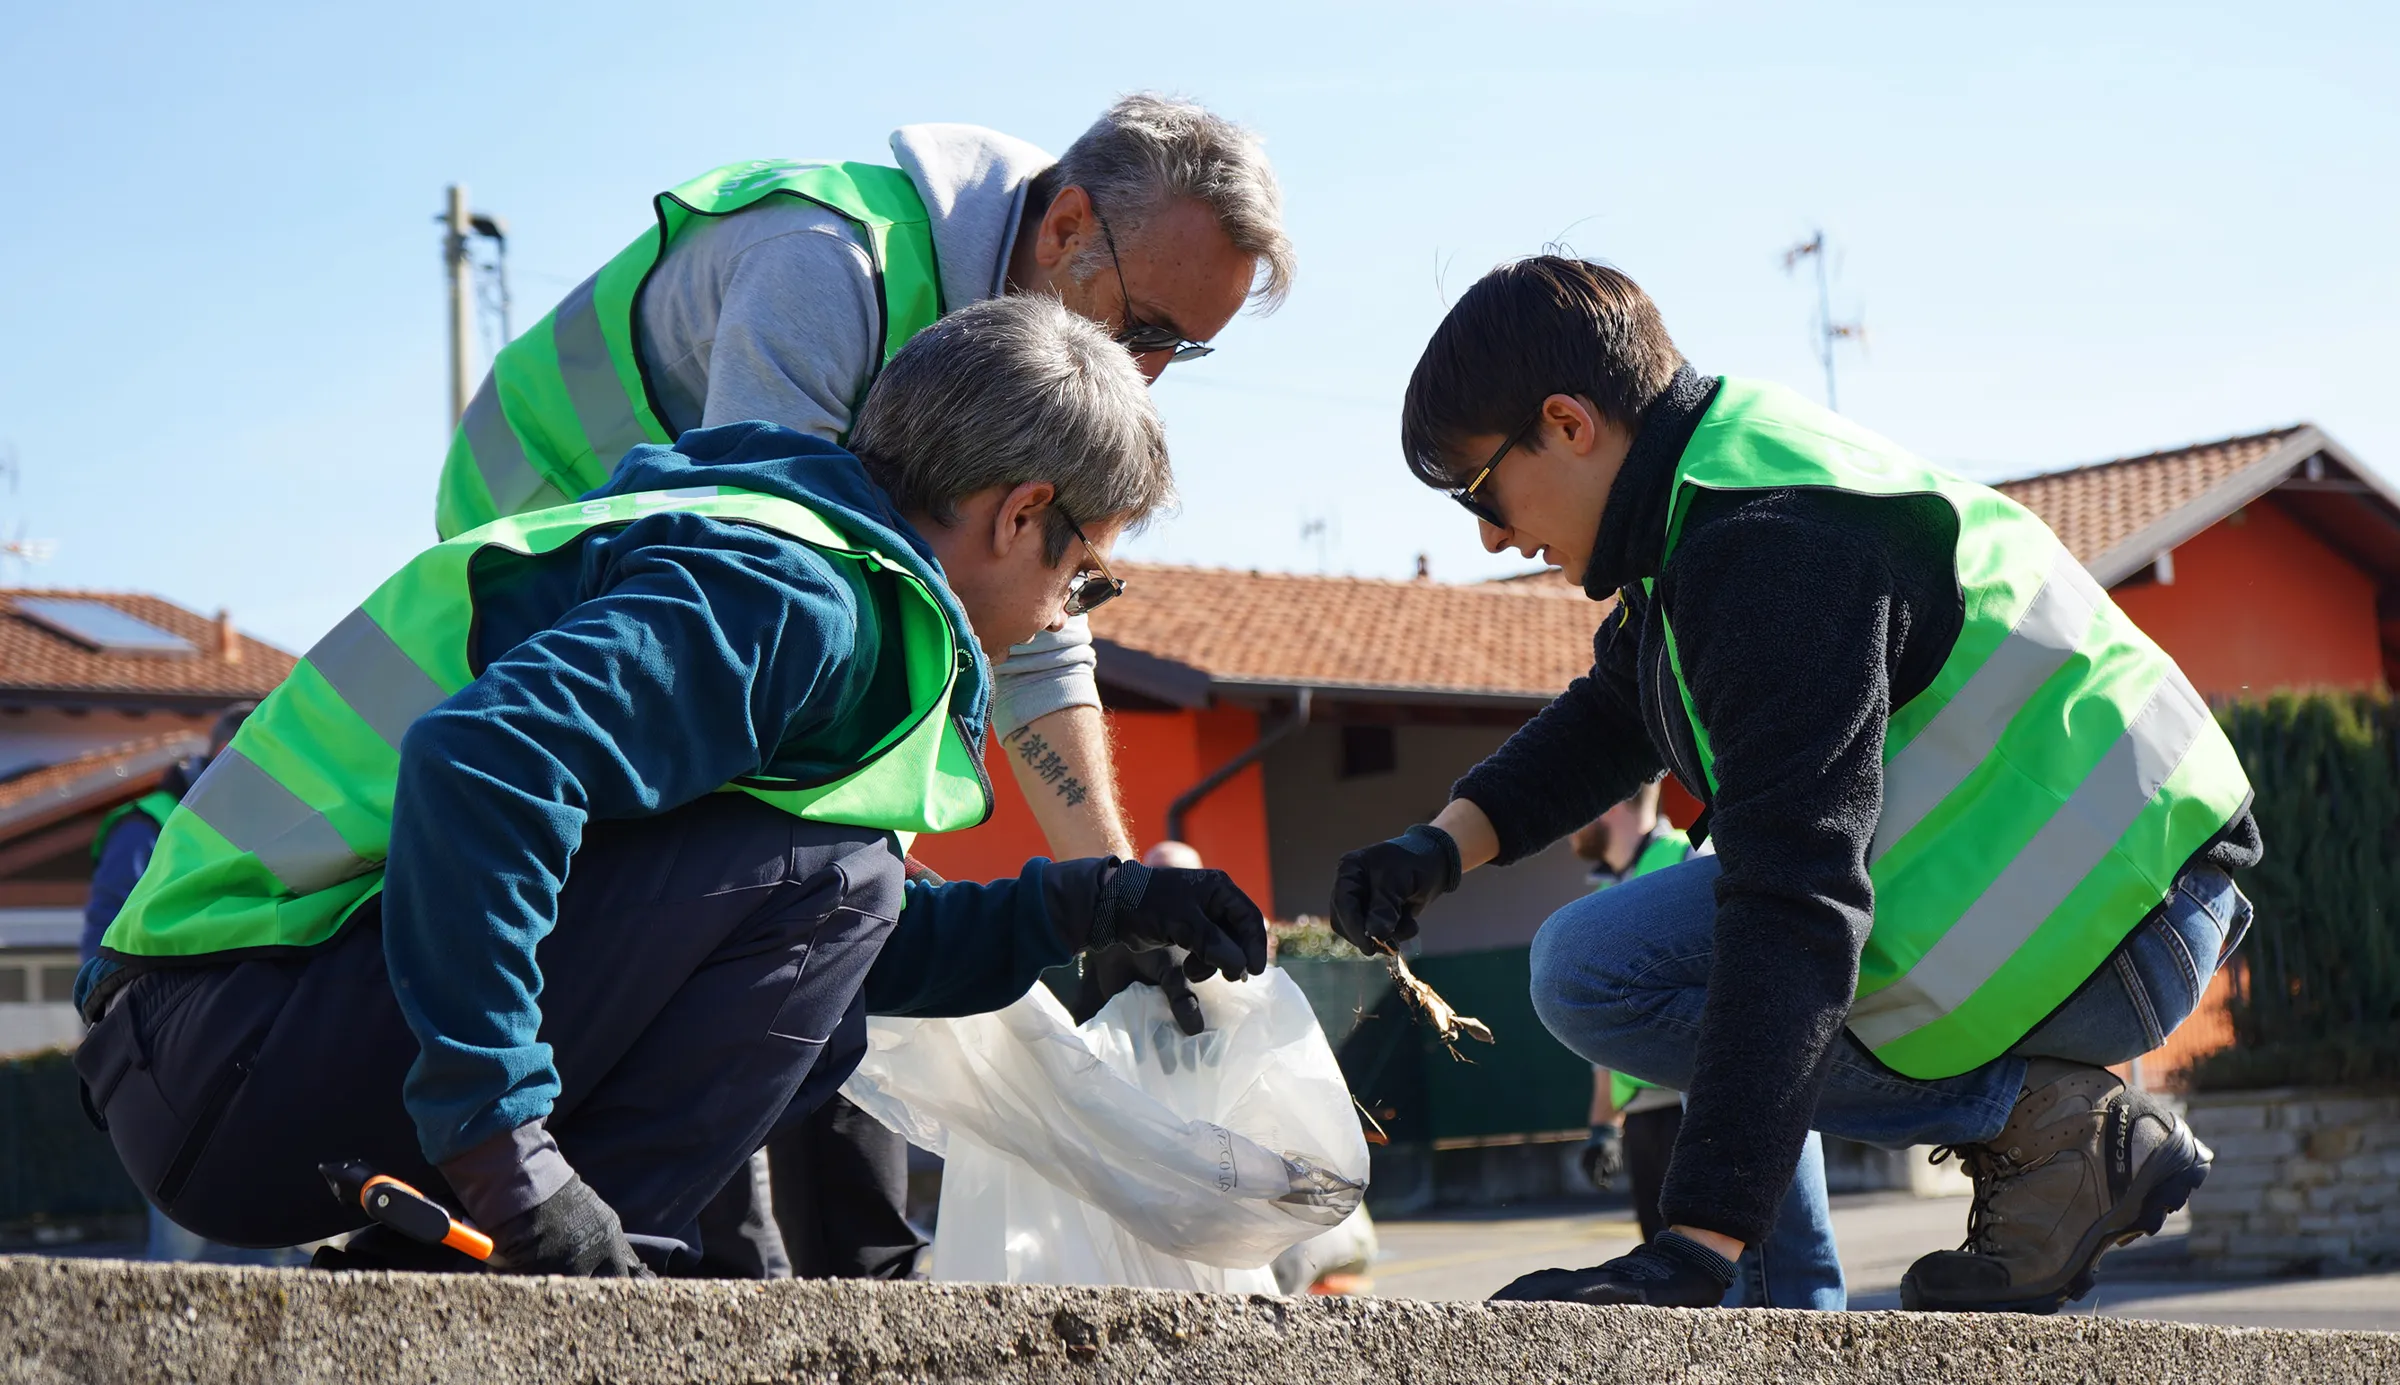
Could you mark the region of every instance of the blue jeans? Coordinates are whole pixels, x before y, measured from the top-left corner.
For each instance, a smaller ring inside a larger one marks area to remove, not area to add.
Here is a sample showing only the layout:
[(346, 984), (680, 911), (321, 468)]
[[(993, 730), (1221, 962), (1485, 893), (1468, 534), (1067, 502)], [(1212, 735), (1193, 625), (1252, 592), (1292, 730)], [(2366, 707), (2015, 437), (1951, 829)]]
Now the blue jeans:
[[(1965, 1074), (1935, 1081), (1909, 1078), (1882, 1066), (1846, 1032), (1835, 1045), (1813, 1127), (1822, 1132), (1888, 1148), (1982, 1142), (1999, 1134), (2018, 1098), (2029, 1057), (2051, 1057), (2107, 1066), (2152, 1051), (2196, 1007), (2209, 978), (2247, 930), (2252, 907), (2223, 872), (2206, 866), (2185, 870), (2166, 900), (2058, 1011), (2005, 1055)], [(1586, 1060), (1679, 1090), (1690, 1081), (1714, 945), (1716, 858), (1703, 856), (1573, 901), (1547, 920), (1532, 944), (1532, 1001), (1552, 1035)], [(1799, 1253), (1831, 1261), (1830, 1225), (1824, 1214), (1820, 1159), (1812, 1202), (1797, 1180), (1759, 1257), (1774, 1291), (1784, 1234), (1806, 1239), (1808, 1221), (1823, 1229), (1822, 1244)]]
[(1764, 1307), (1840, 1311), (1847, 1307), (1846, 1285), (1834, 1238), (1830, 1216), (1821, 1136), (1812, 1130), (1805, 1143), (1794, 1176), (1764, 1241), (1745, 1250), (1737, 1265), (1737, 1280), (1724, 1302), (1729, 1307)]
[[(2019, 1095), (2028, 1057), (2050, 1057), (2101, 1065), (2120, 1063), (2152, 1050), (2196, 1007), (2209, 978), (2247, 930), (2252, 907), (2222, 871), (2198, 866), (2185, 871), (2168, 898), (2057, 1012), (2005, 1055), (1964, 1074), (1939, 1080), (1910, 1079), (1883, 1066), (1846, 1033), (1835, 1045), (1813, 1127), (1825, 1133), (1888, 1148), (1980, 1142), (1999, 1133)], [(1704, 855), (1572, 902), (1547, 920), (1531, 945), (1532, 997), (1537, 1013), (1560, 1042), (1590, 1061), (1678, 1090), (1689, 1084), (1712, 955), (1718, 861)]]

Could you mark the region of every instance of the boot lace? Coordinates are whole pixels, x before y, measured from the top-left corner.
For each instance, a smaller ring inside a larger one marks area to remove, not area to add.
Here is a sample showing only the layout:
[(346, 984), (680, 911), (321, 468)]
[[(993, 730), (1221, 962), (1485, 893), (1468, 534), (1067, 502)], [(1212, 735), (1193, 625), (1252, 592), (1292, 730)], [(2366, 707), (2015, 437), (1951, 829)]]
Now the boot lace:
[(1973, 1186), (1966, 1237), (1959, 1248), (1964, 1252), (1989, 1255), (1998, 1254), (1997, 1230), (2007, 1218), (1991, 1206), (1995, 1197), (2027, 1170), (2004, 1152), (1984, 1143), (1935, 1146), (1928, 1157), (1928, 1163), (1938, 1166), (1956, 1157), (1969, 1177)]

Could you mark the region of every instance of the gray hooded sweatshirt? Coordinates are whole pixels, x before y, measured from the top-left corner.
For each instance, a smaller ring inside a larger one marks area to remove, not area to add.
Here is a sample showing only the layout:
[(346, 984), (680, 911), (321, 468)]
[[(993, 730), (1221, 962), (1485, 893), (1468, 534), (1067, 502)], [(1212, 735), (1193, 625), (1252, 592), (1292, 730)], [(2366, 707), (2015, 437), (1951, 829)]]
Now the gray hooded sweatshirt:
[[(737, 214), (695, 225), (674, 243), (656, 267), (640, 302), (643, 354), (671, 432), (760, 418), (833, 441), (849, 429), (852, 405), (875, 372), (880, 320), (871, 263), (852, 225), (838, 216), (794, 199), (777, 198)], [(952, 309), (1000, 295), (1031, 179), (1056, 160), (1029, 143), (986, 129), (956, 123), (903, 126), (889, 144), (928, 210), (944, 301)], [(1062, 632), (1039, 634), (996, 667), (991, 725), (1000, 737), (1065, 706), (1099, 706), (1088, 622), (1076, 616)]]

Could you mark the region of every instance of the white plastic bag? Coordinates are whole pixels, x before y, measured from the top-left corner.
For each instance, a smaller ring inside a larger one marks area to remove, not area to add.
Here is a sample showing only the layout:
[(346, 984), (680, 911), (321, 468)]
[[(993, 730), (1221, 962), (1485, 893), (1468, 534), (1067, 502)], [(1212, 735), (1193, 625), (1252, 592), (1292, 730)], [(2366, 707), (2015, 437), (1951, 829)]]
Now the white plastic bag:
[(1304, 1294), (1325, 1275), (1337, 1272), (1365, 1275), (1379, 1255), (1379, 1238), (1367, 1210), (1362, 1205), (1339, 1225), (1281, 1253), (1270, 1267), (1279, 1291), (1287, 1295)]
[(1284, 1250), (1343, 1222), (1364, 1196), (1368, 1156), (1345, 1081), (1302, 993), (1282, 971), (1238, 983), (1212, 979), (1196, 986), (1211, 1029), (1197, 1038), (1182, 1035), (1155, 987), (1130, 986), (1079, 1030), (1044, 986), (1000, 1012), (954, 1020), (874, 1020), (868, 1056), (843, 1090), (853, 1102), (947, 1161), (934, 1257), (935, 1278), (1011, 1282), (1111, 1283), (1273, 1292), (1270, 1262)]

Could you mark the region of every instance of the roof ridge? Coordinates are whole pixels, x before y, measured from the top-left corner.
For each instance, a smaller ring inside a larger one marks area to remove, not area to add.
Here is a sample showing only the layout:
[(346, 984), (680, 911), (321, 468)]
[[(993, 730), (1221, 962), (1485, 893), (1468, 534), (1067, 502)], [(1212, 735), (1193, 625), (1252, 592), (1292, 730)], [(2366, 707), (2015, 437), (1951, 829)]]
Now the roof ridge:
[(1999, 479), (1989, 483), (1996, 488), (2137, 464), (2155, 462), (2249, 443), (2282, 442), (2299, 433), (2317, 427), (2312, 422), (2303, 421), (2280, 427), (2158, 449), (2146, 453), (2091, 461)]
[(98, 765), (161, 746), (176, 740), (206, 741), (206, 734), (190, 728), (178, 728), (84, 750), (65, 759), (28, 767), (15, 774), (0, 779), (0, 787), (12, 786), (39, 774), (71, 769), (83, 765)]
[(147, 591), (126, 589), (56, 587), (0, 587), (0, 596), (10, 597), (25, 596), (81, 598), (100, 597), (128, 597), (160, 601), (198, 615), (206, 615), (169, 598)]
[(1432, 590), (1463, 593), (1497, 595), (1510, 582), (1539, 577), (1556, 569), (1461, 581), (1433, 578), (1393, 578), (1368, 575), (1296, 572), (1147, 560), (1128, 560), (1116, 565), (1127, 572), (1156, 571), (1268, 581), (1286, 581), (1304, 583), (1334, 583), (1365, 587), (1417, 591)]

